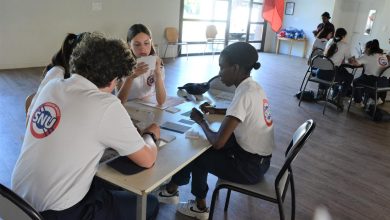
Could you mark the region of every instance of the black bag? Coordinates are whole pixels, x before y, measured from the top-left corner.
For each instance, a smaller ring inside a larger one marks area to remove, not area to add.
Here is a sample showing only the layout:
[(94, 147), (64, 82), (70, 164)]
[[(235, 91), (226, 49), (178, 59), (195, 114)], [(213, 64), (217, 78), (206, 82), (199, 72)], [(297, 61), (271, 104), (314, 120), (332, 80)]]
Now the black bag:
[(369, 116), (373, 117), (373, 121), (378, 121), (376, 122), (383, 121), (390, 121), (390, 114), (386, 111), (377, 107), (375, 114), (376, 115), (372, 115), (374, 114), (374, 105), (370, 105), (366, 111)]
[(188, 83), (180, 87), (177, 88), (179, 89), (183, 89), (187, 91), (187, 93), (194, 95), (201, 95), (206, 92), (210, 89), (210, 82), (215, 79), (219, 77), (220, 76), (215, 76), (208, 81), (209, 82), (199, 83)]
[(310, 90), (311, 91), (301, 91), (299, 92), (295, 95), (299, 100), (302, 94), (302, 99), (303, 101), (314, 102), (315, 100), (315, 98), (314, 91)]

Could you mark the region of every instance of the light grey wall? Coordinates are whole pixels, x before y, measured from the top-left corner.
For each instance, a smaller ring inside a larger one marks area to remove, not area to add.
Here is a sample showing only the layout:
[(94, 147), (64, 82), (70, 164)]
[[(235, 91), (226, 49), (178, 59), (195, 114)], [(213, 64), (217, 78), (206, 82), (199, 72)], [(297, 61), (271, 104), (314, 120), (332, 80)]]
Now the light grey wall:
[[(113, 1), (103, 0), (0, 0), (0, 69), (42, 66), (46, 65), (50, 61), (51, 57), (59, 48), (66, 33), (71, 32), (77, 33), (87, 31), (100, 31), (112, 36), (125, 39), (128, 27), (135, 23), (142, 23), (149, 26), (152, 30), (154, 43), (161, 44), (165, 42), (163, 32), (165, 27), (170, 26), (179, 27), (180, 5), (180, 0), (115, 0)], [(98, 11), (93, 11), (91, 6), (95, 3), (102, 5), (102, 10)]]

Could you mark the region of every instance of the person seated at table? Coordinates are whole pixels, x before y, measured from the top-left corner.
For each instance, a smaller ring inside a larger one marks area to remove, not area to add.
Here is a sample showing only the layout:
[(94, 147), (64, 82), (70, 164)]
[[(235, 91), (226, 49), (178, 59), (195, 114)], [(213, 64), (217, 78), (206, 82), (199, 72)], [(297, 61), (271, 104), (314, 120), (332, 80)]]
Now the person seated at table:
[(334, 29), (333, 30), (327, 26), (320, 31), (316, 37), (316, 38), (313, 44), (312, 49), (314, 50), (318, 48), (325, 50), (326, 45), (328, 41), (332, 38)]
[[(64, 77), (65, 79), (70, 77), (69, 64), (70, 57), (73, 50), (77, 44), (81, 39), (84, 33), (82, 33), (78, 35), (72, 33), (68, 33), (70, 34), (67, 34), (62, 44), (60, 49), (54, 54), (51, 60), (51, 63), (47, 65), (43, 71), (43, 78), (47, 73), (48, 71), (57, 72), (63, 72)], [(37, 93), (32, 93), (34, 94), (29, 95), (26, 100), (25, 107), (26, 115), (28, 115), (28, 110), (30, 105), (36, 94)]]
[(243, 184), (254, 184), (260, 181), (262, 177), (268, 170), (274, 145), (274, 135), (273, 122), (270, 112), (269, 102), (261, 86), (250, 77), (250, 70), (259, 68), (258, 53), (252, 45), (244, 42), (237, 42), (228, 46), (221, 52), (219, 61), (221, 81), (228, 86), (235, 85), (236, 89), (234, 97), (230, 105), (226, 110), (210, 108), (207, 103), (199, 106), (204, 113), (225, 113), (225, 117), (217, 133), (211, 130), (202, 113), (193, 107), (190, 117), (201, 127), (212, 146), (205, 152), (172, 177), (171, 181), (158, 194), (159, 201), (165, 203), (179, 203), (178, 186), (188, 184), (192, 173), (191, 191), (195, 198), (186, 203), (180, 203), (176, 210), (185, 215), (195, 217), (199, 219), (207, 219), (209, 214), (205, 199), (208, 191), (207, 179), (208, 173), (224, 179)]
[[(40, 86), (40, 92), (30, 107), (31, 114), (20, 155), (13, 170), (11, 186), (14, 191), (27, 201), (48, 220), (53, 219), (134, 219), (136, 215), (136, 196), (122, 190), (113, 190), (100, 180), (94, 177), (104, 151), (108, 148), (113, 148), (121, 155), (126, 156), (135, 163), (140, 166), (148, 168), (153, 166), (157, 156), (157, 149), (152, 136), (159, 137), (159, 127), (154, 124), (147, 128), (142, 136), (138, 133), (125, 109), (117, 97), (111, 94), (115, 87), (116, 79), (128, 75), (135, 62), (125, 42), (121, 40), (107, 38), (98, 33), (89, 33), (84, 35), (72, 53), (70, 61), (70, 69), (72, 73), (69, 79), (64, 79), (64, 71), (48, 71)], [(148, 218), (153, 218), (158, 214), (159, 205), (156, 197), (149, 196), (147, 206)]]
[[(364, 55), (363, 55), (357, 59), (354, 58), (350, 59), (350, 63), (355, 66), (359, 66), (364, 65), (365, 70), (364, 73), (353, 81), (354, 86), (361, 84), (367, 84), (365, 85), (375, 86), (376, 81), (379, 87), (386, 87), (389, 83), (387, 78), (383, 77), (379, 77), (379, 75), (389, 64), (386, 56), (383, 52), (379, 45), (379, 40), (375, 39), (367, 42), (365, 46)], [(356, 88), (354, 95), (354, 101), (356, 105), (360, 107), (364, 107), (363, 103), (361, 103), (363, 95), (363, 92), (361, 88)], [(379, 99), (377, 103), (384, 103), (386, 96), (386, 92), (378, 93)], [(364, 95), (371, 98), (371, 99), (375, 99), (374, 93), (373, 95), (371, 91), (366, 90)]]
[(164, 83), (165, 71), (162, 61), (157, 55), (153, 46), (152, 35), (150, 30), (144, 24), (134, 24), (129, 28), (127, 36), (127, 42), (133, 54), (137, 58), (153, 55), (153, 56), (157, 56), (156, 63), (154, 69), (149, 68), (149, 66), (143, 62), (138, 63), (132, 70), (132, 74), (122, 79), (119, 79), (118, 86), (119, 89), (118, 96), (122, 103), (135, 99), (141, 99), (155, 94), (157, 103), (160, 105), (164, 104), (166, 97), (166, 92)]
[[(350, 47), (346, 40), (347, 31), (343, 28), (338, 28), (335, 33), (335, 36), (329, 40), (325, 48), (324, 55), (331, 59), (334, 64), (336, 72), (335, 78), (335, 82), (341, 85), (341, 91), (338, 91), (338, 85), (334, 89), (334, 96), (339, 95), (338, 101), (337, 105), (342, 108), (343, 106), (343, 97), (345, 97), (348, 91), (351, 91), (351, 84), (353, 79), (353, 75), (348, 72), (345, 67), (341, 66), (351, 57)], [(333, 74), (328, 71), (320, 71), (316, 74), (318, 78), (331, 81)], [(320, 96), (316, 98), (320, 99), (325, 97), (327, 86), (323, 84), (319, 84), (318, 96)]]

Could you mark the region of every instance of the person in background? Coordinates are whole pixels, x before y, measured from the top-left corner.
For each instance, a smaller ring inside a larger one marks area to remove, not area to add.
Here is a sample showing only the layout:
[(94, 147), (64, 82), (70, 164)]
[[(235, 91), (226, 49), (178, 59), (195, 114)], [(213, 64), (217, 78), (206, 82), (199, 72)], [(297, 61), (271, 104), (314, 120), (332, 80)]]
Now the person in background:
[[(350, 59), (350, 63), (355, 66), (359, 66), (364, 65), (365, 70), (364, 73), (353, 81), (354, 87), (362, 83), (368, 85), (375, 86), (376, 81), (379, 87), (384, 87), (388, 86), (388, 79), (384, 77), (379, 77), (379, 75), (389, 64), (388, 60), (382, 49), (380, 48), (378, 39), (376, 39), (367, 42), (365, 46), (364, 55), (363, 55), (357, 59)], [(364, 107), (364, 103), (361, 103), (362, 99), (363, 93), (362, 89), (357, 87), (355, 90), (354, 97), (355, 104), (359, 107)], [(384, 93), (379, 93), (379, 99), (376, 103), (380, 104), (384, 102), (386, 97), (386, 92), (382, 92)], [(368, 91), (364, 91), (365, 95), (373, 100), (375, 98), (374, 94), (370, 91), (366, 90)]]
[[(21, 152), (14, 168), (11, 180), (11, 186), (14, 191), (27, 201), (47, 219), (136, 219), (136, 196), (125, 191), (119, 190), (114, 190), (97, 178), (94, 178), (102, 155), (107, 148), (114, 148), (121, 156), (126, 156), (135, 163), (140, 166), (148, 168), (153, 166), (157, 156), (157, 150), (154, 137), (159, 138), (160, 130), (156, 124), (150, 125), (142, 135), (138, 133), (125, 109), (118, 98), (111, 94), (118, 78), (128, 75), (135, 63), (131, 53), (125, 42), (115, 39), (109, 39), (98, 33), (89, 33), (84, 35), (73, 51), (70, 60), (70, 78), (64, 79), (65, 71), (48, 71), (40, 86), (37, 96), (30, 108), (31, 115), (25, 135)], [(149, 196), (147, 206), (147, 216), (150, 220), (157, 215), (159, 206), (156, 197)]]
[[(67, 34), (64, 40), (60, 49), (54, 55), (51, 60), (51, 63), (46, 66), (43, 72), (43, 78), (47, 73), (48, 71), (57, 72), (63, 72), (64, 77), (65, 79), (70, 77), (69, 64), (70, 57), (73, 50), (77, 44), (81, 39), (84, 33), (82, 33), (78, 35), (72, 33), (68, 33), (70, 34)], [(25, 109), (27, 117), (28, 119), (28, 109), (36, 94), (35, 92), (27, 97), (25, 105)], [(36, 92), (39, 93), (39, 91)]]
[[(333, 61), (336, 71), (335, 80), (341, 87), (341, 91), (338, 86), (334, 88), (334, 96), (339, 95), (337, 106), (343, 109), (343, 99), (351, 88), (351, 84), (353, 79), (353, 75), (348, 72), (342, 65), (351, 57), (350, 47), (346, 40), (347, 31), (343, 28), (338, 28), (335, 33), (335, 36), (329, 40), (325, 48), (324, 55), (331, 59)], [(328, 80), (332, 80), (332, 75), (327, 71), (320, 71), (316, 74), (318, 78)], [(318, 93), (320, 97), (324, 97), (327, 89), (326, 85), (320, 84)]]
[(191, 117), (203, 130), (212, 147), (172, 177), (171, 181), (158, 194), (159, 202), (177, 204), (179, 201), (178, 186), (188, 184), (192, 174), (191, 192), (197, 199), (178, 204), (177, 211), (185, 215), (201, 219), (207, 219), (209, 214), (205, 199), (208, 191), (207, 179), (208, 173), (224, 179), (243, 184), (254, 184), (260, 181), (262, 177), (268, 170), (274, 145), (274, 136), (273, 123), (270, 112), (269, 102), (261, 86), (250, 77), (251, 69), (259, 69), (258, 54), (253, 45), (243, 42), (238, 42), (227, 46), (220, 54), (219, 62), (221, 81), (227, 86), (235, 85), (236, 89), (233, 100), (227, 109), (217, 109), (204, 102), (200, 107), (204, 113), (218, 113), (226, 115), (217, 133), (211, 130), (202, 113), (196, 109), (192, 109)]
[(160, 105), (164, 104), (166, 97), (166, 92), (164, 83), (165, 73), (162, 61), (157, 55), (153, 46), (151, 31), (143, 24), (134, 24), (129, 28), (127, 36), (127, 42), (133, 54), (137, 58), (153, 55), (153, 56), (157, 56), (155, 69), (150, 69), (148, 65), (142, 62), (138, 63), (133, 69), (131, 75), (120, 80), (118, 84), (119, 91), (118, 96), (122, 103), (135, 99), (141, 99), (155, 94), (157, 103)]
[(329, 26), (327, 26), (319, 32), (313, 44), (313, 50), (319, 48), (323, 50), (325, 50), (326, 45), (328, 41), (332, 38), (334, 33), (333, 34), (334, 29), (333, 31)]
[[(322, 19), (322, 23), (321, 23), (317, 26), (316, 30), (313, 31), (314, 36), (318, 37), (317, 36), (322, 30), (326, 28), (330, 30), (333, 33), (335, 33), (335, 30), (334, 25), (328, 20), (331, 18), (329, 13), (327, 12), (325, 12), (321, 15)], [(333, 38), (333, 35), (332, 36)]]

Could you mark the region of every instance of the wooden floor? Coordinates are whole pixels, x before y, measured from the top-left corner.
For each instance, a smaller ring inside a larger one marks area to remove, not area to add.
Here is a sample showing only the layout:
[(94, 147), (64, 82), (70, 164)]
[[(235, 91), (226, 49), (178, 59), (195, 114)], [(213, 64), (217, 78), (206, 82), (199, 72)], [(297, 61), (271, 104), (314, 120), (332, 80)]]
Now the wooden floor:
[[(260, 58), (262, 66), (259, 70), (252, 72), (253, 78), (262, 85), (269, 98), (275, 126), (276, 149), (273, 154), (272, 163), (278, 165), (282, 163), (283, 153), (295, 129), (307, 119), (312, 118), (317, 122), (317, 126), (313, 134), (300, 154), (293, 164), (295, 178), (297, 206), (296, 211), (296, 219), (301, 220), (312, 219), (314, 209), (320, 205), (326, 206), (334, 219), (373, 220), (390, 219), (390, 122), (377, 123), (370, 121), (359, 109), (352, 109), (351, 113), (338, 112), (332, 107), (327, 109), (326, 114), (322, 116), (322, 104), (310, 103), (303, 103), (298, 108), (298, 101), (293, 95), (298, 91), (303, 74), (307, 68), (305, 59), (290, 56), (261, 53)], [(25, 97), (36, 90), (40, 80), (42, 68), (27, 68), (29, 69), (0, 70), (0, 182), (9, 186), (12, 170), (19, 153), (25, 128), (24, 101)], [(190, 82), (202, 82), (207, 80), (218, 73), (218, 56), (199, 56), (166, 61), (166, 86), (170, 95), (176, 94), (177, 86)], [(227, 213), (223, 213), (223, 202), (226, 194), (222, 192), (219, 197), (215, 219), (279, 219), (277, 206), (267, 202), (233, 193), (231, 199), (231, 203)], [(161, 205), (158, 219), (189, 219), (175, 212), (175, 205)], [(192, 199), (189, 186), (180, 188), (181, 201)], [(208, 197), (208, 204), (215, 183), (216, 177), (209, 176), (210, 190)], [(289, 215), (289, 195), (286, 199), (286, 206)], [(386, 109), (390, 105), (385, 103)]]

